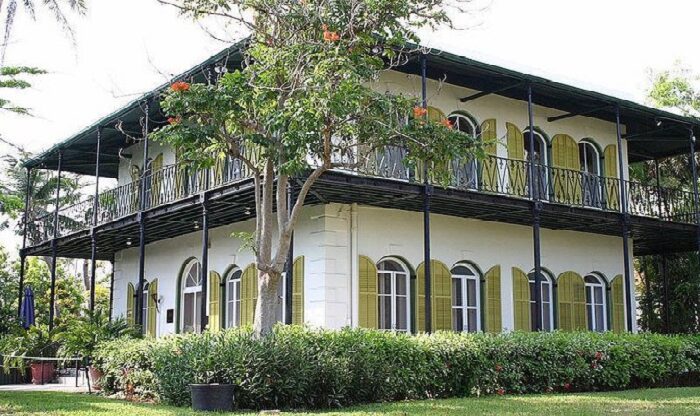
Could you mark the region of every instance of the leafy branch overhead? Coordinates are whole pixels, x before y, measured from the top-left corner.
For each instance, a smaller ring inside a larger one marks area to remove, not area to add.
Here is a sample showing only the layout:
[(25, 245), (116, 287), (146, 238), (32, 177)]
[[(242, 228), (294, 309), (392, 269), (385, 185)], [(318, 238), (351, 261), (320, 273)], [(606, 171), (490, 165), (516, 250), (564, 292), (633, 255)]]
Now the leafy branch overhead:
[[(21, 76), (30, 76), (44, 74), (47, 72), (36, 67), (16, 66), (17, 67), (10, 66), (8, 67), (0, 67), (0, 88), (11, 89), (26, 89), (31, 87), (31, 84)], [(0, 97), (0, 110), (3, 110), (19, 114), (29, 115), (29, 109), (27, 108), (15, 105), (10, 100)]]
[[(469, 1), (419, 0), (334, 0), (185, 0), (173, 2), (162, 1), (177, 7), (188, 17), (215, 16), (244, 27), (250, 34), (242, 53), (243, 61), (240, 69), (227, 72), (223, 66), (217, 68), (218, 78), (206, 83), (175, 82), (164, 96), (161, 106), (169, 117), (169, 124), (155, 133), (155, 138), (170, 143), (183, 159), (200, 166), (212, 166), (219, 156), (241, 160), (254, 179), (256, 222), (253, 246), (262, 281), (277, 280), (285, 263), (290, 237), (308, 193), (315, 182), (327, 170), (336, 168), (359, 170), (391, 146), (405, 149), (405, 165), (428, 169), (430, 178), (443, 185), (449, 183), (450, 160), (480, 157), (483, 152), (477, 139), (453, 130), (447, 120), (430, 120), (420, 102), (420, 91), (403, 94), (389, 90), (382, 80), (382, 74), (398, 66), (417, 61), (426, 50), (411, 45), (420, 43), (415, 30), (451, 24), (449, 16)], [(287, 205), (287, 186), (292, 176), (302, 183), (290, 210)], [(273, 245), (272, 236), (277, 235), (279, 240)]]

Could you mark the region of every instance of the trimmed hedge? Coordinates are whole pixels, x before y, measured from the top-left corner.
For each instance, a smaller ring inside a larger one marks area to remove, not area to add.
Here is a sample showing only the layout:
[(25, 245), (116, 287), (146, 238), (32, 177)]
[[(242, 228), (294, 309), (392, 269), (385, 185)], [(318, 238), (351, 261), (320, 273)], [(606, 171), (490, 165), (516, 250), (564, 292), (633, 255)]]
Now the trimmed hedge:
[(136, 394), (158, 397), (165, 402), (177, 405), (190, 405), (188, 384), (206, 382), (234, 383), (236, 404), (240, 408), (314, 408), (343, 406), (368, 402), (489, 394), (506, 394), (606, 390), (646, 387), (700, 384), (700, 336), (669, 336), (649, 334), (549, 333), (463, 334), (448, 332), (415, 336), (362, 329), (312, 330), (296, 326), (278, 326), (271, 336), (256, 340), (248, 328), (209, 333), (170, 336), (156, 340), (116, 340), (99, 346), (96, 358), (105, 374), (104, 389), (108, 392), (127, 390)]

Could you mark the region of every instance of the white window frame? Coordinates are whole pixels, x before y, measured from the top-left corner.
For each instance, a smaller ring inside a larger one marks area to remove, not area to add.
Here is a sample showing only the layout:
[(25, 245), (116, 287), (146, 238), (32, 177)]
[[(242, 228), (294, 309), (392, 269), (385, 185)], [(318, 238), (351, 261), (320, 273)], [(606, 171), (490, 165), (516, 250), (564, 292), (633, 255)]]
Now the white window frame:
[[(539, 196), (541, 200), (549, 200), (550, 175), (550, 168), (547, 141), (543, 134), (534, 129), (532, 131), (533, 137), (540, 145), (540, 162), (535, 164), (536, 170), (536, 174), (542, 175), (543, 173), (537, 170), (538, 164), (544, 171), (544, 175), (542, 181), (543, 189), (540, 189), (541, 194)], [(526, 128), (523, 132), (524, 156), (524, 161), (528, 170), (525, 173), (527, 186), (530, 187), (529, 180), (529, 169), (527, 163), (529, 163), (529, 146), (527, 146), (526, 140), (529, 140), (530, 134), (530, 129)], [(540, 182), (538, 179), (536, 183)]]
[[(553, 295), (553, 279), (542, 269), (542, 278), (540, 283), (541, 287), (541, 293), (548, 292), (548, 301), (545, 301), (542, 295), (542, 307), (540, 311), (543, 326), (542, 331), (554, 331), (554, 313), (553, 306), (554, 302)], [(544, 328), (545, 320), (545, 316), (544, 307), (546, 303), (549, 307), (549, 320), (550, 328)], [(535, 283), (535, 274), (533, 270), (528, 276), (528, 280), (529, 286)], [(531, 297), (530, 302), (531, 307), (535, 303), (535, 299)], [(531, 325), (534, 329), (535, 322), (531, 322)]]
[[(586, 149), (586, 153), (590, 150), (592, 150), (594, 158), (596, 162), (596, 173), (593, 174), (597, 176), (602, 176), (601, 173), (602, 170), (600, 153), (595, 145), (591, 141), (583, 139), (579, 143), (579, 147), (583, 146), (584, 149)], [(588, 174), (591, 174), (588, 169), (588, 161), (585, 155), (580, 155), (580, 160), (583, 156), (583, 160), (586, 166), (581, 165), (581, 171), (582, 171)]]
[[(477, 189), (480, 179), (480, 173), (476, 159), (472, 158), (472, 160), (467, 161), (468, 168), (473, 176), (466, 186), (469, 189)], [(447, 116), (447, 120), (454, 118), (458, 119), (458, 123), (466, 122), (470, 126), (474, 136), (477, 136), (478, 132), (478, 127), (475, 122), (471, 117), (460, 111), (456, 111)], [(452, 160), (453, 168), (456, 169), (454, 165), (459, 160)], [(458, 126), (454, 126), (455, 130)], [(456, 185), (460, 187), (460, 184)]]
[[(225, 325), (227, 328), (231, 328), (240, 326), (241, 288), (242, 280), (242, 273), (241, 269), (237, 267), (234, 267), (227, 273), (225, 281), (226, 286), (225, 315)], [(234, 319), (236, 314), (238, 315), (238, 321), (230, 324), (231, 320), (231, 317), (229, 313), (229, 304), (233, 304)], [(238, 273), (237, 277), (234, 276)]]
[[(599, 332), (604, 332), (608, 330), (607, 317), (608, 312), (606, 294), (606, 284), (600, 276), (592, 273), (584, 277), (586, 295), (590, 295), (591, 303), (586, 300), (586, 310), (587, 316), (590, 307), (590, 316), (592, 317), (588, 325), (588, 330)], [(596, 318), (597, 318), (596, 311), (596, 306), (602, 306), (603, 312), (603, 328), (601, 329), (595, 328)], [(602, 304), (595, 303), (595, 289), (600, 288), (602, 294), (601, 298), (602, 300)], [(597, 280), (597, 283), (593, 283), (586, 281), (586, 277), (592, 277)]]
[[(182, 281), (182, 293), (180, 301), (181, 303), (180, 324), (181, 332), (185, 333), (184, 323), (185, 319), (185, 295), (192, 293), (194, 294), (193, 307), (193, 328), (195, 333), (201, 333), (201, 316), (197, 317), (202, 312), (197, 310), (196, 295), (202, 292), (202, 272), (201, 265), (197, 259), (191, 259), (183, 270)], [(193, 266), (196, 267), (198, 271), (197, 276), (198, 274), (199, 285), (188, 287), (187, 284), (187, 279)], [(201, 302), (205, 302), (206, 300), (202, 298)]]
[[(451, 270), (452, 282), (456, 279), (461, 280), (462, 298), (465, 305), (459, 306), (452, 305), (452, 309), (461, 310), (463, 326), (460, 332), (479, 332), (481, 328), (481, 280), (479, 274), (471, 264), (467, 263), (456, 263)], [(468, 298), (467, 282), (472, 279), (475, 283), (476, 302), (475, 306), (466, 306)], [(476, 328), (472, 329), (468, 328), (468, 310), (476, 310)], [(453, 273), (453, 270), (458, 267), (465, 267), (473, 273), (472, 275), (458, 275)]]
[[(388, 297), (392, 300), (390, 302), (391, 308), (391, 328), (379, 328), (382, 330), (397, 332), (402, 332), (411, 333), (411, 304), (410, 273), (408, 268), (403, 261), (392, 257), (383, 259), (377, 263), (377, 279), (378, 289), (380, 286), (379, 281), (381, 275), (390, 275), (390, 293), (386, 294), (378, 293), (378, 313), (381, 316), (383, 302), (379, 301), (384, 297)], [(396, 306), (398, 297), (406, 297), (406, 329), (397, 329), (396, 325), (397, 321)], [(393, 262), (399, 265), (404, 271), (399, 271), (379, 270), (380, 264), (389, 261)], [(396, 292), (396, 284), (397, 280), (400, 276), (406, 280), (406, 295), (398, 295)]]
[(149, 296), (149, 291), (150, 283), (144, 282), (142, 293), (142, 300), (141, 311), (140, 309), (142, 319), (141, 324), (141, 330), (144, 335), (147, 331), (148, 322), (148, 318), (149, 310), (148, 312)]

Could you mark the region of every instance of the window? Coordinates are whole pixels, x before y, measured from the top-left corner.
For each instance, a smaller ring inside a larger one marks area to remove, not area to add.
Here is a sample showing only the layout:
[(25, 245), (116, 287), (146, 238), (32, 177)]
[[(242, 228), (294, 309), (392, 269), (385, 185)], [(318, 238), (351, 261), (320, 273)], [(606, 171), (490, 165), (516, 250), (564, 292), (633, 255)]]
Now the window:
[(589, 330), (599, 332), (603, 332), (607, 330), (607, 318), (605, 291), (605, 284), (601, 277), (592, 274), (585, 277), (586, 309)]
[(410, 304), (409, 299), (410, 285), (408, 269), (400, 261), (393, 259), (387, 259), (382, 261), (377, 265), (378, 273), (378, 277), (379, 329), (408, 332), (410, 327)]
[(141, 327), (142, 333), (146, 334), (146, 330), (148, 323), (148, 315), (149, 293), (149, 283), (145, 282), (143, 287), (142, 294), (141, 317)]
[(457, 331), (472, 332), (478, 331), (480, 327), (480, 302), (479, 277), (470, 264), (459, 263), (451, 270), (452, 278), (452, 314), (453, 330)]
[[(476, 189), (478, 184), (477, 169), (477, 164), (475, 159), (470, 160), (452, 160), (453, 165), (452, 186), (461, 187), (465, 187), (469, 189)], [(454, 129), (464, 133), (470, 136), (477, 136), (477, 125), (474, 119), (465, 113), (457, 112), (452, 114), (447, 118), (452, 124)]]
[[(523, 134), (524, 140), (524, 153), (527, 169), (529, 169), (529, 163), (531, 159), (535, 165), (535, 183), (533, 193), (541, 199), (548, 199), (548, 194), (547, 190), (548, 183), (547, 160), (547, 148), (545, 138), (538, 131), (533, 131), (533, 136), (534, 140), (533, 147), (533, 154), (530, 156), (530, 131), (526, 130)], [(526, 172), (526, 179), (529, 186), (529, 172)]]
[(228, 274), (225, 281), (226, 287), (226, 299), (225, 326), (228, 328), (236, 327), (240, 325), (241, 311), (241, 280), (242, 272), (239, 268), (235, 267)]
[(201, 332), (202, 285), (201, 264), (196, 260), (191, 260), (184, 269), (184, 274), (182, 277), (182, 313), (181, 318), (182, 328), (182, 332)]
[(532, 330), (535, 330), (537, 315), (540, 312), (542, 321), (542, 330), (547, 331), (551, 331), (553, 328), (553, 317), (552, 298), (553, 300), (552, 283), (553, 279), (543, 270), (540, 283), (541, 289), (542, 310), (539, 312), (535, 300), (535, 274), (533, 271), (528, 275), (530, 291), (531, 320)]
[(601, 170), (600, 161), (600, 156), (596, 146), (589, 142), (583, 141), (579, 143), (579, 159), (582, 175), (583, 201), (584, 205), (595, 207), (601, 207), (601, 185), (600, 174)]

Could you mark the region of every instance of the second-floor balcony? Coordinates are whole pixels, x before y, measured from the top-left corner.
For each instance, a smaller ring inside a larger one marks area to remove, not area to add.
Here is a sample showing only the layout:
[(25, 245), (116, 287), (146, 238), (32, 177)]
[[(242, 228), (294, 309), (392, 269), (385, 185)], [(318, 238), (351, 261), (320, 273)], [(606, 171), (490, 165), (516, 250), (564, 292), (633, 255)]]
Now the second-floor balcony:
[[(606, 212), (621, 212), (623, 205), (621, 197), (624, 186), (628, 213), (632, 215), (679, 223), (696, 223), (693, 194), (685, 190), (664, 188), (585, 172), (536, 164), (532, 170), (528, 161), (490, 156), (481, 161), (449, 161), (450, 181), (448, 188), (471, 192), (500, 195), (521, 199), (537, 199), (546, 204), (556, 204)], [(128, 183), (100, 193), (96, 205), (92, 196), (70, 206), (59, 208), (57, 237), (65, 236), (129, 216), (137, 212), (165, 205), (207, 191), (232, 185), (251, 178), (251, 173), (240, 160), (220, 159), (211, 168), (195, 169), (184, 163), (170, 165), (156, 171), (146, 171), (141, 180)], [(387, 179), (400, 182), (423, 184), (422, 169), (409, 169), (403, 162), (403, 152), (400, 148), (373, 153), (359, 168), (338, 170), (344, 174)], [(50, 213), (29, 221), (29, 240), (36, 246), (54, 237), (54, 214)], [(97, 208), (96, 224), (92, 213)]]

